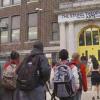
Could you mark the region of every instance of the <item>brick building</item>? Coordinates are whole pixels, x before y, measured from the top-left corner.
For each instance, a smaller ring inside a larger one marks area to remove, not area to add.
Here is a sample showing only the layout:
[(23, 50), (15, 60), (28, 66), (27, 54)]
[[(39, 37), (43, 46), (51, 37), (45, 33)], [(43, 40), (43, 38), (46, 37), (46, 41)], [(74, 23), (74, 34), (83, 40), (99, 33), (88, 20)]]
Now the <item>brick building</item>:
[(23, 58), (23, 56), (30, 52), (30, 51), (35, 40), (39, 40), (38, 39), (42, 41), (45, 47), (44, 50), (47, 55), (47, 56), (51, 58), (54, 54), (53, 59), (56, 59), (56, 53), (58, 52), (59, 48), (59, 30), (57, 22), (57, 16), (58, 15), (54, 14), (54, 4), (56, 7), (56, 0), (0, 0), (0, 58), (3, 60), (7, 58), (12, 50), (18, 50), (22, 58)]

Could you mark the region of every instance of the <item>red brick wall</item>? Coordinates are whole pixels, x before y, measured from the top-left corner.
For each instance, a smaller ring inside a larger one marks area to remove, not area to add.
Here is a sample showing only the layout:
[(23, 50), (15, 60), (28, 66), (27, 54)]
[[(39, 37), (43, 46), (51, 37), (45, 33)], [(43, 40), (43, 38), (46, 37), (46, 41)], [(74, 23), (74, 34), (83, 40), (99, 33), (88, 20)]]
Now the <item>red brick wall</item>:
[(1, 49), (0, 47), (1, 52), (11, 51), (14, 48), (18, 50), (28, 50), (32, 48), (33, 42), (31, 43), (27, 42), (27, 32), (28, 30), (27, 25), (28, 21), (27, 14), (35, 11), (35, 8), (40, 8), (44, 10), (40, 12), (39, 10), (38, 13), (38, 36), (40, 40), (44, 43), (44, 46), (52, 46), (49, 44), (49, 40), (50, 42), (52, 38), (52, 22), (58, 21), (57, 20), (57, 15), (54, 14), (54, 11), (55, 7), (53, 6), (56, 6), (56, 0), (55, 1), (53, 0), (40, 0), (40, 2), (36, 2), (28, 3), (28, 4), (24, 1), (26, 0), (22, 0), (22, 2), (23, 2), (21, 6), (19, 5), (5, 8), (1, 9), (0, 10), (0, 15), (1, 19), (3, 17), (8, 17), (16, 15), (20, 15), (21, 17), (21, 38), (20, 43), (11, 43), (1, 44)]

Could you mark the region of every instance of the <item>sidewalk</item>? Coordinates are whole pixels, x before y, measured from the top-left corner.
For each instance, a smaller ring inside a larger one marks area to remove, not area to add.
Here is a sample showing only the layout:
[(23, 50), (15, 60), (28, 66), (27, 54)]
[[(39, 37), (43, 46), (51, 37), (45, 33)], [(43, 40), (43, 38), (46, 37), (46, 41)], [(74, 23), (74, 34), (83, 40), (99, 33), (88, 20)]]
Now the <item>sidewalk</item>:
[[(92, 97), (94, 93), (96, 97), (96, 92), (91, 93), (93, 92), (91, 91), (86, 91), (88, 92), (83, 92), (82, 95), (82, 100), (92, 100)], [(96, 100), (97, 100), (97, 99), (96, 98)]]
[[(96, 94), (95, 92), (92, 93), (91, 89), (91, 78), (89, 77), (87, 78), (88, 84), (88, 91), (87, 92), (83, 92), (82, 95), (82, 100), (92, 100), (92, 95), (93, 94), (97, 95)], [(47, 100), (51, 100), (51, 97), (49, 93), (47, 91)], [(58, 100), (59, 100), (59, 99), (58, 98)]]
[[(93, 95), (92, 91), (86, 91), (88, 92), (83, 92), (82, 95), (82, 100), (92, 100), (92, 93)], [(51, 97), (47, 91), (47, 99), (45, 100), (51, 100)], [(96, 93), (95, 92), (95, 94), (96, 94)], [(58, 98), (58, 100), (59, 100), (59, 99)]]

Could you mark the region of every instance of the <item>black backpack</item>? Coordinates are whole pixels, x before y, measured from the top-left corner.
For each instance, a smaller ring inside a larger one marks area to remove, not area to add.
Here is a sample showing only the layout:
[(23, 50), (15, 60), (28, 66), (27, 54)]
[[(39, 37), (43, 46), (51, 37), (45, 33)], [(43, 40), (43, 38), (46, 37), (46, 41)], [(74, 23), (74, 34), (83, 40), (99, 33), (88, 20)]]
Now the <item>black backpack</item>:
[(38, 66), (39, 62), (39, 56), (36, 55), (34, 56), (31, 55), (31, 56), (26, 57), (23, 61), (19, 67), (19, 69), (17, 73), (18, 73), (17, 84), (18, 88), (22, 90), (30, 90), (34, 89), (39, 81), (40, 77), (39, 68), (39, 64)]

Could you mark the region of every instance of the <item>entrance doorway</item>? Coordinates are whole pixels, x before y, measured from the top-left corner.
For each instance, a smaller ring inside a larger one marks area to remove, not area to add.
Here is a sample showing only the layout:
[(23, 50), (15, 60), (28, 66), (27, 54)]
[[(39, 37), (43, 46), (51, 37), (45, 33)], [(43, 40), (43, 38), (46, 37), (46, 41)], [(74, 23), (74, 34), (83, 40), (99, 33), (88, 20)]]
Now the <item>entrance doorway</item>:
[(90, 54), (91, 55), (95, 55), (95, 56), (100, 62), (100, 27), (99, 27), (95, 25), (90, 25), (82, 29), (80, 33), (79, 32), (78, 43), (78, 51), (80, 54), (81, 56), (82, 54), (83, 52), (88, 58)]

